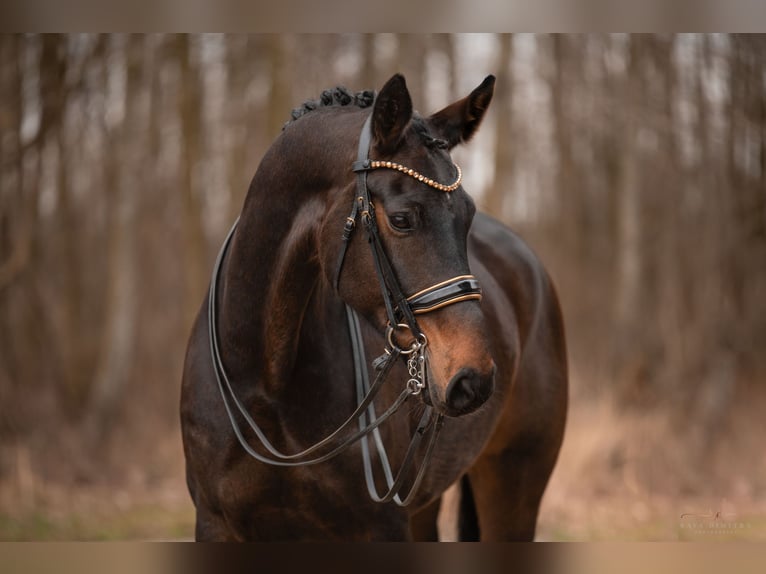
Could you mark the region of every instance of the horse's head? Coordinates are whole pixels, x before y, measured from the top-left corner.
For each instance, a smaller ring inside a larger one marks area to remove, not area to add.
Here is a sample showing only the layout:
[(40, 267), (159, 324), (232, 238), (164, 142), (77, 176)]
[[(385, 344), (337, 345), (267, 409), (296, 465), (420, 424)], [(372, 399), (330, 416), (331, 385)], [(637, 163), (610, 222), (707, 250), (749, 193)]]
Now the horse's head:
[[(474, 202), (459, 184), (459, 170), (450, 158), (449, 149), (471, 138), (478, 127), (492, 98), (495, 77), (490, 76), (468, 96), (429, 117), (413, 114), (411, 99), (403, 77), (395, 74), (376, 97), (371, 118), (369, 159), (376, 161), (389, 162), (405, 168), (373, 169), (367, 173), (367, 185), (376, 215), (379, 236), (403, 292), (409, 296), (455, 277), (470, 275), (467, 251), (467, 237), (475, 211)], [(480, 301), (474, 297), (457, 297), (460, 301), (416, 316), (417, 322), (428, 341), (428, 399), (438, 411), (450, 416), (458, 416), (474, 411), (488, 399), (493, 391), (495, 366), (490, 353)], [(364, 231), (360, 229), (352, 236), (338, 281), (338, 291), (341, 298), (383, 331), (389, 322), (372, 256), (365, 240)], [(333, 205), (323, 226), (323, 265), (328, 279), (334, 280), (339, 232), (358, 191), (350, 177), (347, 189)], [(393, 335), (400, 346), (407, 348), (408, 330), (400, 329)]]

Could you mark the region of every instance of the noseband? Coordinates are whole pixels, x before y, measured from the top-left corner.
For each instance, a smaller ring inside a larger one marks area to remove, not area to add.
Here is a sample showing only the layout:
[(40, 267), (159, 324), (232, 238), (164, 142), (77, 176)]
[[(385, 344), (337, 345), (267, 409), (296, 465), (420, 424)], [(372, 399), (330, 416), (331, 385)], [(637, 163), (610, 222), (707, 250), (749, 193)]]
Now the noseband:
[[(357, 313), (347, 304), (346, 308), (354, 365), (358, 406), (340, 427), (319, 442), (298, 453), (288, 455), (280, 452), (272, 445), (234, 392), (221, 358), (217, 330), (217, 286), (222, 263), (238, 222), (234, 223), (222, 246), (215, 263), (208, 298), (209, 340), (215, 375), (225, 408), (238, 441), (248, 454), (259, 461), (273, 466), (290, 467), (317, 464), (333, 458), (361, 439), (365, 478), (370, 497), (377, 502), (395, 501), (399, 506), (406, 506), (413, 500), (425, 473), (443, 422), (443, 414), (437, 414), (434, 421), (432, 405), (426, 406), (406, 452), (399, 471), (394, 479), (378, 427), (395, 413), (407, 399), (420, 393), (427, 385), (427, 363), (425, 351), (429, 341), (418, 325), (415, 316), (466, 300), (481, 300), (482, 292), (477, 280), (471, 275), (462, 275), (433, 285), (406, 297), (381, 241), (375, 211), (367, 185), (367, 174), (370, 170), (383, 168), (396, 170), (441, 191), (449, 193), (459, 187), (463, 174), (457, 165), (457, 180), (449, 185), (439, 183), (397, 163), (369, 160), (371, 137), (371, 114), (363, 125), (358, 148), (358, 158), (352, 167), (357, 176), (357, 194), (343, 232), (343, 241), (337, 264), (334, 283), (337, 290), (348, 245), (360, 214), (367, 234), (388, 317), (386, 352), (373, 363), (377, 376), (370, 386), (361, 329)], [(409, 377), (404, 389), (390, 407), (378, 417), (374, 409), (373, 400), (399, 357), (406, 357)], [(375, 485), (367, 437), (371, 433), (375, 442), (389, 492), (380, 496)], [(254, 450), (245, 438), (229, 402), (229, 397), (269, 454), (264, 455)], [(399, 494), (422, 441), (426, 434), (430, 435), (420, 466), (404, 499)], [(408, 328), (414, 340), (408, 349), (401, 348), (394, 338), (394, 331)], [(359, 430), (344, 437), (356, 421)]]

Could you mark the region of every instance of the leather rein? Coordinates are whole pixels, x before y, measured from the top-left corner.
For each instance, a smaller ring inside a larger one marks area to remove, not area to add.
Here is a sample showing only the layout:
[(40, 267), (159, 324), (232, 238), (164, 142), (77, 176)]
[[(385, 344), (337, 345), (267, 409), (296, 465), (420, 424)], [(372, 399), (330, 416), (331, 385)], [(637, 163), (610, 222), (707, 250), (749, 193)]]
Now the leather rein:
[[(357, 177), (357, 194), (343, 230), (343, 241), (337, 264), (334, 285), (337, 290), (349, 241), (360, 217), (366, 231), (389, 322), (386, 334), (387, 345), (384, 353), (372, 363), (376, 374), (374, 381), (370, 384), (362, 334), (358, 314), (349, 306), (345, 305), (352, 350), (358, 406), (337, 429), (320, 441), (298, 453), (284, 454), (273, 446), (233, 391), (221, 357), (217, 327), (217, 289), (221, 267), (237, 226), (238, 220), (233, 225), (222, 245), (214, 266), (208, 297), (208, 318), (210, 350), (216, 379), (231, 426), (240, 444), (251, 457), (265, 464), (282, 467), (306, 466), (325, 462), (340, 454), (361, 439), (365, 479), (370, 497), (377, 502), (393, 501), (401, 507), (412, 502), (424, 476), (443, 422), (443, 414), (435, 414), (432, 405), (426, 405), (406, 452), (398, 473), (395, 478), (378, 428), (411, 397), (417, 395), (427, 387), (427, 338), (418, 325), (416, 316), (464, 300), (481, 298), (481, 287), (472, 275), (459, 276), (436, 284), (407, 297), (403, 291), (381, 241), (375, 211), (367, 184), (367, 174), (370, 170), (386, 167), (408, 173), (403, 166), (370, 160), (368, 156), (372, 138), (370, 114), (363, 126), (359, 141), (357, 161), (351, 166)], [(378, 417), (373, 402), (396, 361), (406, 357), (409, 378), (398, 398)], [(367, 435), (372, 435), (388, 489), (385, 494), (380, 495), (375, 484)], [(402, 499), (400, 492), (414, 462), (419, 446), (427, 435), (428, 440), (423, 458), (407, 494)], [(259, 453), (247, 441), (235, 416), (231, 403), (242, 416), (268, 454)], [(400, 348), (394, 338), (394, 332), (408, 328), (414, 340), (408, 349)], [(459, 186), (461, 173), (458, 167), (458, 180), (450, 187), (427, 180), (427, 185), (449, 192)], [(409, 169), (409, 175), (423, 181), (423, 177)], [(358, 430), (351, 430), (356, 422)]]

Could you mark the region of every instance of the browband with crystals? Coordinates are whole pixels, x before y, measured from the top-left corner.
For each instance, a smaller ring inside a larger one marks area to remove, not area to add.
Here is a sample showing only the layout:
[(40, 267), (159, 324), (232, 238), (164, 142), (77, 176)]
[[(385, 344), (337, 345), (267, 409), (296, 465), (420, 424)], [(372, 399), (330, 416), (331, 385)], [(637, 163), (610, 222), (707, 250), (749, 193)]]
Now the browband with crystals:
[(399, 171), (424, 183), (434, 188), (448, 193), (455, 190), (460, 186), (462, 179), (462, 169), (456, 164), (454, 164), (457, 170), (457, 178), (455, 182), (450, 185), (445, 185), (425, 176), (414, 170), (398, 163), (387, 161), (367, 160), (364, 162), (355, 162), (354, 167), (354, 171), (363, 170), (369, 170), (381, 168), (393, 169)]

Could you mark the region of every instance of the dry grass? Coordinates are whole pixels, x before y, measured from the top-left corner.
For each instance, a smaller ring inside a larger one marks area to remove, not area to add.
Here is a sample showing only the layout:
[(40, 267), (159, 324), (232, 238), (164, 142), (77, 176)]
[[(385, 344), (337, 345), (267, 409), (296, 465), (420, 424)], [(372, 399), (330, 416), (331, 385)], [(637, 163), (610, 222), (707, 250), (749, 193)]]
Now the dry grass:
[(715, 539), (766, 540), (766, 454), (760, 441), (764, 434), (763, 407), (755, 404), (743, 409), (714, 432), (691, 421), (684, 423), (661, 412), (618, 412), (608, 400), (573, 404), (559, 462), (543, 501), (537, 536), (543, 540), (658, 540)]
[[(187, 539), (193, 537), (194, 513), (184, 480), (180, 436), (176, 435), (157, 443), (152, 456), (145, 456), (143, 464), (99, 473), (97, 463), (79, 461), (71, 467), (90, 469), (87, 477), (77, 472), (59, 472), (46, 479), (46, 472), (40, 471), (26, 445), (18, 446), (4, 457), (11, 469), (0, 483), (0, 540), (134, 540)], [(161, 475), (156, 465), (146, 463), (151, 459), (163, 461)]]
[[(714, 429), (659, 412), (620, 412), (607, 400), (574, 400), (560, 459), (543, 501), (538, 530), (539, 540), (766, 540), (766, 453), (761, 443), (765, 428), (763, 403), (755, 400)], [(185, 487), (179, 436), (172, 436), (156, 448), (152, 458), (164, 461), (160, 471), (150, 465), (133, 466), (118, 475), (92, 475), (86, 480), (41, 478), (29, 448), (19, 446), (6, 461), (6, 471), (0, 485), (0, 540), (102, 540), (189, 539), (193, 536), (194, 512)], [(451, 520), (457, 500), (454, 491), (446, 497), (440, 523), (444, 540), (454, 539), (454, 525)]]

